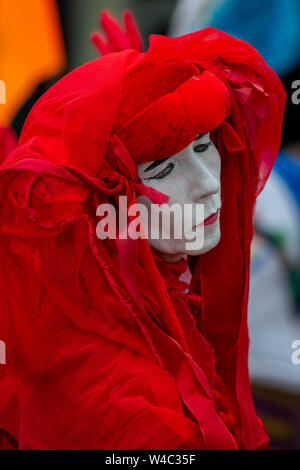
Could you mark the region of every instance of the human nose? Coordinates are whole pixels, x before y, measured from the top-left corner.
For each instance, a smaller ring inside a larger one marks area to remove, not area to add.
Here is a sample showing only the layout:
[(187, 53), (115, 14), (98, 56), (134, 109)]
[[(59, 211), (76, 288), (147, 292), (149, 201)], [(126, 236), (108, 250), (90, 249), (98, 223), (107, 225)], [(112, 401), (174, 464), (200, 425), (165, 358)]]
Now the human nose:
[(191, 171), (190, 173), (191, 177), (190, 182), (190, 194), (192, 202), (198, 202), (203, 199), (214, 195), (218, 194), (220, 190), (220, 182), (210, 169), (206, 166), (204, 162), (198, 161), (189, 167)]

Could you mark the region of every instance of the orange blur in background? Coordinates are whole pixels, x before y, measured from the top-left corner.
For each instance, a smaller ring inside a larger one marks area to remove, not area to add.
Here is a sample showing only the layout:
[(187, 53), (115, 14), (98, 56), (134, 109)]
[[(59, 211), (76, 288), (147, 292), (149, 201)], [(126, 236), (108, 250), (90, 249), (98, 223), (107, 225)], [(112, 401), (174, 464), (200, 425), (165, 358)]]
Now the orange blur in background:
[(10, 125), (18, 111), (31, 95), (39, 84), (62, 71), (66, 63), (66, 58), (63, 39), (56, 2), (55, 0), (0, 0), (0, 36), (1, 40), (0, 57), (0, 78), (6, 85), (6, 106), (0, 106), (0, 125)]

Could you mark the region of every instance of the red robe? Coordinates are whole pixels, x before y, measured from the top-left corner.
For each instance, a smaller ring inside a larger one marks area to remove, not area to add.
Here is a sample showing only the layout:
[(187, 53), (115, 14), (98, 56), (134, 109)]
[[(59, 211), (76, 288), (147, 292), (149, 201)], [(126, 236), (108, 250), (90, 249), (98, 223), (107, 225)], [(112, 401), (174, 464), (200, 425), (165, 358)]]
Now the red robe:
[[(145, 54), (132, 51), (111, 54), (81, 67), (62, 79), (39, 100), (27, 119), (17, 148), (0, 167), (0, 244), (2, 267), (0, 275), (2, 335), (7, 343), (9, 376), (15, 385), (19, 416), (0, 407), (0, 428), (9, 430), (21, 449), (253, 449), (265, 447), (268, 439), (253, 406), (247, 366), (248, 347), (247, 312), (250, 244), (253, 232), (252, 219), (256, 197), (265, 184), (279, 149), (285, 96), (280, 80), (252, 47), (211, 28), (180, 38), (151, 37), (149, 51)], [(188, 294), (183, 292), (179, 277), (186, 267), (185, 261), (172, 265), (164, 262), (149, 247), (147, 240), (98, 240), (96, 234), (96, 207), (103, 202), (118, 202), (118, 195), (127, 195), (131, 203), (140, 192), (161, 203), (165, 197), (141, 185), (137, 178), (136, 163), (172, 155), (191, 143), (197, 133), (212, 132), (222, 160), (222, 183), (221, 241), (215, 249), (202, 256), (188, 259), (193, 277)]]

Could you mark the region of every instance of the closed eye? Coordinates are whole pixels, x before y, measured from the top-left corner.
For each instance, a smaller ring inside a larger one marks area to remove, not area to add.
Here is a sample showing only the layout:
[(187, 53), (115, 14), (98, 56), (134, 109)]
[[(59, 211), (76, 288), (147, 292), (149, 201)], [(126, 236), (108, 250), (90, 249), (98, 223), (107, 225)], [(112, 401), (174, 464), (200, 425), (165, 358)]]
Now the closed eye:
[(170, 162), (165, 168), (156, 175), (152, 177), (144, 178), (144, 180), (161, 179), (165, 177), (169, 174), (170, 174), (173, 169), (175, 166), (175, 164)]

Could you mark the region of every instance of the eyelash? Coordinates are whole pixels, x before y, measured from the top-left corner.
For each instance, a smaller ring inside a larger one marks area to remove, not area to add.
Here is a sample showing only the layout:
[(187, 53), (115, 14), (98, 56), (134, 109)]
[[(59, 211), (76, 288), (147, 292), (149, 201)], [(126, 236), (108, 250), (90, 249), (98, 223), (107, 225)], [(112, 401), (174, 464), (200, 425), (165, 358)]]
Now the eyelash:
[[(154, 177), (144, 178), (144, 180), (161, 179), (169, 175), (175, 166), (175, 164), (173, 163), (169, 163), (165, 169), (164, 169), (155, 176)], [(194, 147), (194, 152), (197, 153), (202, 153), (206, 151), (212, 144), (212, 142), (209, 142), (205, 144), (200, 144)]]
[(175, 166), (175, 164), (173, 163), (169, 163), (164, 169), (155, 176), (154, 177), (144, 178), (144, 180), (159, 179), (161, 179), (165, 177), (172, 171)]
[(209, 142), (205, 144), (200, 144), (194, 147), (194, 152), (197, 153), (202, 153), (206, 151), (212, 144), (212, 142)]

